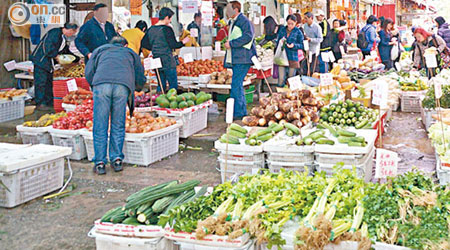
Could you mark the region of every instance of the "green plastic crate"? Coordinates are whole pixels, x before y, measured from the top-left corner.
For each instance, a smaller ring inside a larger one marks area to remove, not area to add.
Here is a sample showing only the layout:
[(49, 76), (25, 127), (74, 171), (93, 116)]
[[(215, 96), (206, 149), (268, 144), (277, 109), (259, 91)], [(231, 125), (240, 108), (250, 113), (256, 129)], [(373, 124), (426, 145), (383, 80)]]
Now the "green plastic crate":
[[(254, 85), (250, 85), (248, 89), (245, 89), (245, 97), (247, 104), (252, 103), (253, 103), (253, 99), (255, 91), (255, 87)], [(226, 102), (226, 101), (229, 97), (229, 95), (225, 94), (217, 94), (216, 97), (218, 102)]]

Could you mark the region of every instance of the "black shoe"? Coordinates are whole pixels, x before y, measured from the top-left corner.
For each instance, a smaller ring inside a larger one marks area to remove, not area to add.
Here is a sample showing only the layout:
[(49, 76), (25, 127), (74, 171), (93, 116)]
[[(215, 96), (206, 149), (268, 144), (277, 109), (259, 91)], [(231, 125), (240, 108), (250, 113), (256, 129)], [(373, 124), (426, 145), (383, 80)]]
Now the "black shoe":
[(123, 170), (122, 164), (122, 160), (120, 159), (116, 159), (115, 161), (111, 163), (111, 167), (113, 168), (115, 172), (119, 172)]
[(95, 173), (99, 174), (97, 175), (102, 175), (106, 174), (106, 168), (104, 163), (99, 163), (95, 165), (93, 169)]

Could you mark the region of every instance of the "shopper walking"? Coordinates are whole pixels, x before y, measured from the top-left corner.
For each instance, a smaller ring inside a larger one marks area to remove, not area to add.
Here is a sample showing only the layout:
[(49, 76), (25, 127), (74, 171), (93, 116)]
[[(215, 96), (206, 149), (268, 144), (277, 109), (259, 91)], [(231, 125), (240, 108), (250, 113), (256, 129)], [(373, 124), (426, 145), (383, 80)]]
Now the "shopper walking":
[(78, 24), (67, 23), (61, 28), (53, 28), (42, 38), (30, 57), (31, 61), (33, 62), (34, 68), (35, 101), (38, 109), (47, 111), (52, 110), (53, 102), (53, 84), (54, 61), (58, 54), (68, 53), (71, 54), (69, 50), (69, 43), (74, 40), (74, 36), (78, 29)]
[(192, 29), (196, 29), (197, 31), (198, 36), (198, 40), (197, 40), (199, 45), (201, 46), (201, 13), (199, 12), (195, 14), (194, 15), (194, 20), (187, 26), (187, 30), (192, 34)]
[(297, 23), (297, 18), (293, 15), (288, 15), (286, 19), (287, 25), (280, 28), (278, 32), (277, 43), (277, 49), (280, 43), (282, 43), (286, 52), (289, 63), (289, 67), (278, 66), (278, 86), (283, 87), (287, 78), (294, 76), (296, 70), (300, 67), (298, 55), (298, 51), (304, 49), (303, 41), (304, 37), (303, 33), (296, 27)]
[(106, 4), (100, 3), (94, 6), (94, 17), (81, 26), (79, 34), (75, 40), (75, 44), (80, 53), (85, 57), (86, 64), (91, 55), (94, 50), (102, 45), (107, 44), (113, 37), (117, 35), (113, 25), (107, 21), (108, 15), (108, 9)]
[(319, 63), (319, 67), (320, 73), (327, 73), (329, 70), (330, 61), (324, 62), (323, 59), (322, 54), (329, 53), (331, 50), (332, 37), (330, 25), (326, 19), (323, 11), (321, 10), (320, 9), (316, 15), (316, 18), (320, 27), (321, 27), (323, 40), (322, 41), (320, 47)]
[(173, 54), (174, 50), (182, 47), (191, 40), (189, 36), (185, 38), (180, 42), (177, 41), (173, 30), (170, 25), (174, 12), (170, 9), (164, 6), (159, 13), (159, 21), (148, 29), (141, 43), (142, 48), (152, 51), (153, 58), (160, 58), (163, 67), (159, 70), (160, 86), (158, 86), (157, 91), (161, 92), (161, 85), (166, 90), (167, 81), (169, 83), (169, 88), (177, 89), (178, 85), (177, 74), (176, 70), (177, 62)]
[[(135, 28), (126, 30), (122, 33), (122, 37), (126, 39), (128, 43), (128, 48), (132, 49), (136, 54), (140, 55), (141, 45), (142, 38), (143, 38), (148, 27), (146, 22), (142, 20), (141, 20), (136, 23)], [(145, 54), (144, 57), (146, 57)]]
[(445, 42), (447, 47), (450, 48), (450, 31), (449, 24), (445, 22), (447, 21), (441, 16), (440, 16), (435, 19), (435, 21), (438, 26), (438, 30), (437, 34), (444, 39)]
[[(430, 78), (436, 74), (436, 69), (439, 68), (439, 54), (443, 52), (446, 47), (445, 41), (440, 36), (432, 34), (426, 31), (422, 28), (415, 28), (414, 35), (416, 39), (416, 44), (414, 54), (414, 68), (417, 69), (430, 68), (430, 70), (427, 70), (427, 76)], [(426, 50), (430, 48), (435, 48), (437, 53), (436, 55), (438, 67), (431, 68), (431, 66), (427, 65), (424, 54)]]
[(358, 36), (358, 40), (357, 42), (358, 46), (361, 50), (364, 57), (369, 56), (374, 46), (376, 46), (380, 41), (380, 40), (377, 35), (375, 23), (379, 20), (373, 15), (370, 15), (366, 22), (367, 24), (361, 30), (359, 35)]
[(225, 67), (231, 67), (233, 72), (230, 97), (234, 99), (234, 119), (240, 119), (247, 114), (246, 102), (244, 94), (243, 82), (252, 64), (251, 58), (256, 55), (256, 51), (254, 41), (254, 29), (251, 23), (241, 12), (241, 4), (237, 1), (231, 1), (226, 8), (226, 15), (231, 21), (230, 33), (228, 40), (225, 44), (227, 50), (225, 58)]
[(382, 24), (381, 30), (379, 32), (380, 42), (378, 48), (380, 56), (381, 62), (385, 65), (385, 69), (388, 70), (392, 68), (393, 66), (393, 62), (391, 58), (391, 53), (393, 46), (393, 45), (397, 43), (396, 38), (392, 37), (391, 31), (393, 27), (393, 20), (389, 18), (386, 18)]
[(111, 163), (111, 167), (117, 172), (122, 170), (122, 163), (124, 156), (122, 151), (125, 134), (125, 129), (126, 111), (127, 103), (130, 110), (130, 115), (132, 115), (134, 107), (134, 93), (135, 89), (140, 91), (146, 81), (144, 70), (139, 57), (135, 52), (128, 48), (126, 39), (122, 37), (114, 37), (109, 44), (104, 45), (98, 48), (92, 53), (91, 58), (87, 63), (85, 71), (86, 79), (93, 89), (94, 110), (93, 111), (93, 129), (94, 147), (95, 155), (93, 159), (95, 164), (94, 171), (98, 174), (104, 174), (106, 173), (108, 137), (108, 130), (110, 126), (109, 141), (109, 159)]
[(303, 72), (307, 72), (310, 74), (315, 73), (313, 72), (319, 71), (318, 62), (317, 62), (320, 50), (320, 45), (323, 40), (322, 31), (321, 27), (316, 23), (314, 21), (314, 16), (311, 12), (307, 12), (305, 15), (306, 22), (303, 28), (304, 30), (304, 36), (305, 36), (304, 40), (308, 41), (309, 47), (309, 57), (313, 59), (307, 61), (311, 61), (309, 67)]

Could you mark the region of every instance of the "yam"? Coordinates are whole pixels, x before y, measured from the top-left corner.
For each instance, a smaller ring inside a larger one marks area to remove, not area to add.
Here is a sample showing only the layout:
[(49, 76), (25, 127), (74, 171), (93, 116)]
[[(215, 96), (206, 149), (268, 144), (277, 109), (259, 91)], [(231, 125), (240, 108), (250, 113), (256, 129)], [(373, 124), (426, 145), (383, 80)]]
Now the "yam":
[(242, 121), (244, 125), (254, 127), (252, 126), (256, 126), (258, 125), (258, 121), (259, 119), (257, 117), (253, 116), (247, 116), (243, 117)]
[(260, 104), (262, 108), (266, 108), (270, 103), (270, 98), (266, 97), (261, 97), (259, 101), (259, 105)]

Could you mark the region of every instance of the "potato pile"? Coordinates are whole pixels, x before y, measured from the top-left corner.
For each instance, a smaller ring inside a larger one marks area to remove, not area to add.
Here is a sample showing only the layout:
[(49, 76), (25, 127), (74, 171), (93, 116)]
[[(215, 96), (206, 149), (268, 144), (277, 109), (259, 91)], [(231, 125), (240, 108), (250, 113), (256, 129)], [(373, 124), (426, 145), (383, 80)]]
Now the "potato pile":
[(62, 77), (73, 78), (84, 77), (85, 69), (85, 64), (80, 64), (76, 63), (78, 64), (71, 64), (63, 67), (59, 69), (54, 72), (54, 77)]
[(209, 83), (210, 84), (226, 84), (230, 85), (232, 81), (232, 71), (225, 71), (221, 72), (215, 72), (211, 73), (211, 79)]
[(289, 122), (300, 128), (306, 125), (311, 121), (317, 123), (320, 119), (317, 113), (320, 108), (324, 106), (324, 102), (316, 100), (316, 99), (309, 90), (299, 90), (283, 93), (275, 93), (270, 97), (262, 97), (259, 102), (261, 107), (254, 107), (251, 111), (251, 115), (243, 118), (243, 124), (249, 126), (269, 126), (274, 123), (278, 123), (282, 125), (287, 122)]

